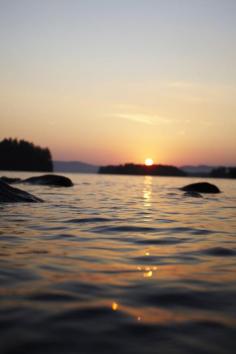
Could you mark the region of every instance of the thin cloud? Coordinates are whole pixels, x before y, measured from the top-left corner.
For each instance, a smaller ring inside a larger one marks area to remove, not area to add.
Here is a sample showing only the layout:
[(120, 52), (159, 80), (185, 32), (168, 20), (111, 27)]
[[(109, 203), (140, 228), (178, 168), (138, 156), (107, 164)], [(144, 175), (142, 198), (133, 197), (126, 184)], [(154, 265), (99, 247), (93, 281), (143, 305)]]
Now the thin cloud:
[(112, 116), (121, 119), (129, 120), (130, 121), (144, 124), (154, 126), (161, 124), (170, 124), (174, 121), (172, 119), (159, 116), (155, 115), (142, 114), (138, 113), (137, 114), (133, 113), (132, 114), (126, 113), (119, 113)]
[(152, 117), (147, 115), (141, 114), (124, 114), (120, 113), (122, 114), (115, 114), (115, 117), (119, 118), (124, 119), (135, 122), (142, 123), (149, 125), (154, 125), (155, 123), (152, 118)]
[(188, 89), (196, 87), (196, 84), (192, 83), (194, 82), (183, 81), (170, 81), (172, 82), (168, 82), (167, 81), (166, 86), (170, 88), (185, 89)]

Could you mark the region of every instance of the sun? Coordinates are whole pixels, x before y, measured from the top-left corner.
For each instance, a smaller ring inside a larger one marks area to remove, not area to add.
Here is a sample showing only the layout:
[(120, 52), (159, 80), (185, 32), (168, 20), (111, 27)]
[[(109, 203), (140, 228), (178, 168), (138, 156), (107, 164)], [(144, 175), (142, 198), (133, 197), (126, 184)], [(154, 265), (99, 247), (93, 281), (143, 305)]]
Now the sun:
[(147, 158), (146, 160), (145, 158), (145, 165), (148, 166), (152, 166), (154, 162), (153, 161), (151, 158)]

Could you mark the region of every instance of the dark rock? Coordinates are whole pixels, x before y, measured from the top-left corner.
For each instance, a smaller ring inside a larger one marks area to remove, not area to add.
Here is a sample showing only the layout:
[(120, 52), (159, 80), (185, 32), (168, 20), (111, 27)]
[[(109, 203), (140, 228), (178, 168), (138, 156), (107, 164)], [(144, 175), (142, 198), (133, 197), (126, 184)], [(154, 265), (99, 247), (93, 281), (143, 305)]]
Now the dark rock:
[(15, 202), (42, 202), (44, 201), (37, 197), (36, 197), (31, 194), (21, 190), (17, 188), (14, 188), (10, 186), (4, 182), (0, 180), (0, 202), (8, 202), (6, 203)]
[(8, 184), (19, 183), (21, 182), (21, 179), (19, 178), (14, 178), (3, 176), (0, 178), (0, 181), (2, 181)]
[(25, 183), (41, 185), (55, 186), (60, 187), (68, 187), (73, 186), (73, 185), (72, 181), (68, 178), (63, 176), (57, 175), (41, 175), (43, 176), (32, 177), (28, 178), (22, 181)]
[(189, 197), (202, 198), (202, 195), (200, 193), (193, 191), (188, 191), (184, 193), (184, 194), (185, 197)]
[(181, 188), (181, 190), (188, 192), (206, 193), (220, 193), (220, 191), (218, 187), (214, 185), (207, 182), (198, 182), (200, 183), (195, 183), (187, 185)]

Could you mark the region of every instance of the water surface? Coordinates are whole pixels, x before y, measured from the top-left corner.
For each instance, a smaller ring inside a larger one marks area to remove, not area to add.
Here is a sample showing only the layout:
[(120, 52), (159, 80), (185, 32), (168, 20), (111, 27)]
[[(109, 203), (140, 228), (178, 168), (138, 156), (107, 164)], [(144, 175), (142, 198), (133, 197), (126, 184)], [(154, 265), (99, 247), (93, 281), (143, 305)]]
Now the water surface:
[[(192, 353), (234, 353), (236, 348), (236, 277), (235, 273), (236, 259), (236, 180), (208, 180), (219, 186), (223, 193), (218, 195), (207, 195), (202, 198), (185, 197), (177, 188), (198, 179), (179, 178), (147, 177), (68, 174), (75, 184), (73, 188), (55, 188), (44, 186), (18, 186), (44, 199), (44, 204), (0, 204), (0, 353), (7, 353), (113, 353), (126, 354), (153, 353)], [(7, 173), (8, 176), (32, 176), (32, 173)]]

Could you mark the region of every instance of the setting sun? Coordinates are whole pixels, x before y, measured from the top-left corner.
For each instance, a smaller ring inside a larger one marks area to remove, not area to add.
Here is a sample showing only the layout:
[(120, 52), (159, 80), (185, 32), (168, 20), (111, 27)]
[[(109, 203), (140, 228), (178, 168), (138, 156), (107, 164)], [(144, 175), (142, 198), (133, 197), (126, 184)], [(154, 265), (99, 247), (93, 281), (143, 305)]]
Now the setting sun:
[(148, 166), (152, 166), (153, 164), (153, 160), (151, 158), (147, 158), (145, 161), (145, 165)]

